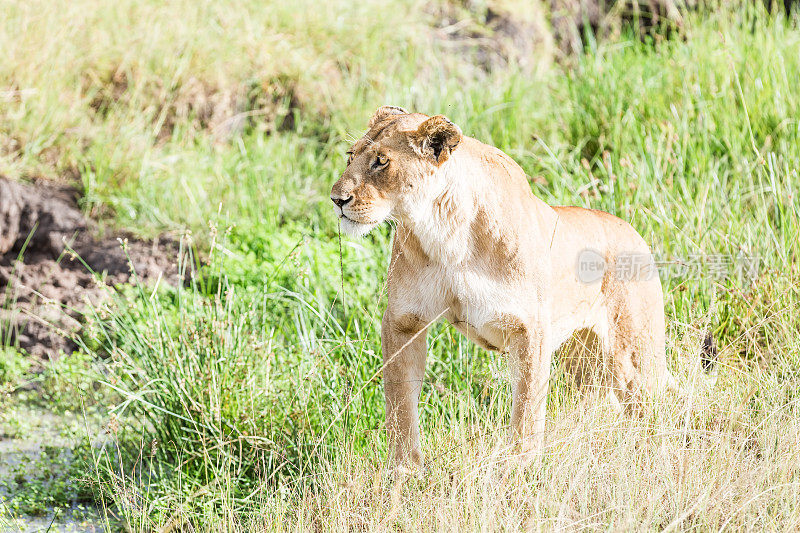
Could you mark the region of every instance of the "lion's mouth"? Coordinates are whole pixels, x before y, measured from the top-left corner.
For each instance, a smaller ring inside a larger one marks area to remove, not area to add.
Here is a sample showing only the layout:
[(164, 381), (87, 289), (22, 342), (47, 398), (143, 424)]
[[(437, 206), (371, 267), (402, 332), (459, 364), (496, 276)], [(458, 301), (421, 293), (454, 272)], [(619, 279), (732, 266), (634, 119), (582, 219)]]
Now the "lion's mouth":
[(363, 222), (361, 222), (345, 214), (343, 208), (335, 205), (335, 212), (340, 221), (349, 221), (353, 223), (359, 224)]
[(368, 233), (378, 224), (377, 222), (356, 220), (347, 216), (348, 215), (341, 214), (339, 218), (341, 230), (346, 234), (355, 237), (361, 237)]
[(343, 212), (339, 214), (339, 219), (342, 221), (347, 221), (353, 224), (363, 225), (367, 226), (371, 226), (379, 224), (381, 222), (378, 220), (364, 219), (356, 218), (349, 216)]
[(341, 232), (354, 237), (362, 237), (368, 233), (385, 219), (385, 217), (375, 216), (380, 214), (373, 211), (367, 210), (360, 213), (346, 213), (342, 206), (335, 205), (335, 210), (339, 223)]

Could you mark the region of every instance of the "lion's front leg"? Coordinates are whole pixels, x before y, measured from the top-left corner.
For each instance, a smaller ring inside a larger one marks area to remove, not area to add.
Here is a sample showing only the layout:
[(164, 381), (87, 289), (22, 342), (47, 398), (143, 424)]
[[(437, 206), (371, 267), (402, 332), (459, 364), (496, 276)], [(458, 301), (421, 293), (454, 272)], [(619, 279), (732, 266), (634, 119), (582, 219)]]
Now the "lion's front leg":
[(549, 324), (536, 324), (531, 327), (526, 327), (515, 335), (510, 348), (513, 392), (511, 422), (511, 437), (517, 443), (524, 462), (531, 460), (542, 450), (544, 438), (546, 407), (553, 351), (550, 342)]
[(394, 317), (388, 310), (384, 315), (382, 325), (382, 346), (384, 365), (383, 373), (386, 408), (386, 425), (388, 434), (390, 459), (397, 465), (422, 466), (423, 456), (420, 445), (418, 403), (424, 376), (426, 357), (426, 324), (422, 323), (414, 317)]

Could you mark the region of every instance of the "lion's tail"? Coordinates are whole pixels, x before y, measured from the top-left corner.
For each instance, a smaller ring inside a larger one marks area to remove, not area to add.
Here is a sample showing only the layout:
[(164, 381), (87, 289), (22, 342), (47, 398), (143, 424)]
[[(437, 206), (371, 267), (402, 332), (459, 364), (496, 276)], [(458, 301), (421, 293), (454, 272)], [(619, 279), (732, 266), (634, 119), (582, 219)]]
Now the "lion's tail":
[(708, 380), (713, 384), (717, 381), (719, 356), (715, 340), (711, 329), (708, 329), (705, 334), (700, 356), (701, 367)]
[[(714, 338), (710, 329), (705, 332), (700, 355), (700, 365), (702, 372), (697, 374), (697, 378), (708, 386), (712, 387), (716, 384), (718, 373), (718, 352)], [(688, 390), (679, 384), (678, 380), (671, 373), (667, 373), (668, 378), (666, 384), (668, 389), (682, 397), (688, 397)]]

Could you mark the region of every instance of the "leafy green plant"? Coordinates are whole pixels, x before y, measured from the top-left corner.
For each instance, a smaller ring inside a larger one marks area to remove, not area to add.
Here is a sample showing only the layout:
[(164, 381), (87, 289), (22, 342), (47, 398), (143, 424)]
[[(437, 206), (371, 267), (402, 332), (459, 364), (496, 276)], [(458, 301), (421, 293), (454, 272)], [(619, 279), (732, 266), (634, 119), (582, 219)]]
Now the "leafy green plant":
[(8, 392), (16, 387), (21, 379), (25, 376), (30, 364), (30, 362), (27, 357), (17, 350), (8, 346), (0, 346), (0, 394)]
[(45, 364), (43, 369), (36, 379), (37, 383), (41, 390), (41, 399), (52, 408), (58, 411), (67, 411), (78, 412), (109, 400), (108, 393), (101, 388), (100, 381), (104, 379), (104, 363), (96, 357), (82, 351), (75, 351), (69, 354), (63, 354), (59, 357)]

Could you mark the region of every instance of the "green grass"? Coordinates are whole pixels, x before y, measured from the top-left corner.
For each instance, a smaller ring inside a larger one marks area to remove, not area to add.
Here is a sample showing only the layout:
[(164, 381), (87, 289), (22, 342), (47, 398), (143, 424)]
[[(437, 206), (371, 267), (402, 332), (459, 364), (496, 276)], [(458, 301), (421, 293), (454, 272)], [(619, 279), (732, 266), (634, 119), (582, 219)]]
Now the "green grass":
[[(681, 38), (656, 43), (623, 37), (532, 73), (510, 66), (487, 73), (443, 52), (448, 45), (430, 37), (431, 16), (395, 3), (330, 3), (299, 18), (301, 7), (159, 5), (147, 2), (77, 14), (52, 39), (74, 46), (30, 49), (43, 38), (28, 31), (11, 47), (10, 27), (25, 19), (56, 27), (60, 12), (14, 4), (0, 39), (15, 60), (40, 59), (0, 73), (5, 85), (39, 90), (12, 106), (1, 133), (25, 148), (1, 159), (0, 172), (23, 178), (74, 171), (83, 184), (85, 209), (113, 226), (149, 236), (162, 230), (183, 237), (185, 287), (133, 287), (87, 316), (83, 343), (103, 374), (78, 387), (111, 412), (112, 439), (91, 450), (92, 487), (100, 506), (138, 532), (155, 529), (244, 530), (313, 529), (632, 529), (790, 529), (797, 524), (800, 373), (799, 253), (800, 67), (798, 23), (769, 17), (756, 9), (691, 17)], [(557, 371), (551, 390), (547, 452), (540, 467), (526, 471), (502, 468), (510, 396), (503, 357), (479, 349), (443, 324), (431, 332), (421, 411), (430, 468), (421, 478), (395, 482), (386, 476), (379, 330), (392, 229), (384, 226), (362, 241), (342, 240), (342, 260), (328, 191), (344, 167), (346, 147), (362, 132), (373, 109), (382, 103), (448, 116), (469, 135), (504, 149), (527, 170), (535, 192), (547, 202), (600, 208), (632, 222), (665, 261), (692, 263), (663, 279), (670, 336), (670, 367), (694, 392), (688, 400), (659, 402), (641, 421), (617, 417), (601, 404), (579, 402)], [(194, 79), (217, 95), (256, 87), (244, 106), (273, 105), (271, 117), (254, 118), (230, 137), (218, 137), (186, 92)], [(721, 376), (714, 390), (697, 386), (695, 371), (703, 332), (710, 324), (723, 353)], [(714, 276), (721, 260), (734, 275), (742, 256), (759, 258), (756, 278)], [(56, 403), (69, 400), (61, 380), (47, 386)], [(129, 88), (112, 100), (115, 72), (123, 72)], [(82, 88), (66, 106), (60, 104), (72, 83)], [(280, 126), (287, 112), (295, 118), (292, 129)], [(51, 147), (57, 157), (48, 163), (42, 152)], [(291, 66), (279, 72), (276, 56)]]

